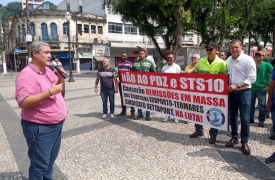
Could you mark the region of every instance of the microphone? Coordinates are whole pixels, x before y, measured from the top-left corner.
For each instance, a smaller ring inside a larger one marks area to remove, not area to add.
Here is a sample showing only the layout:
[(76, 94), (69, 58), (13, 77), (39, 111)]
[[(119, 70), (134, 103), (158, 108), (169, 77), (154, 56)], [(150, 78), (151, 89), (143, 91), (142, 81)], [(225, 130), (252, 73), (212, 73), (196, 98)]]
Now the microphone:
[(58, 66), (54, 66), (55, 68), (58, 72), (59, 73), (61, 74), (64, 79), (66, 79), (67, 75), (60, 70)]

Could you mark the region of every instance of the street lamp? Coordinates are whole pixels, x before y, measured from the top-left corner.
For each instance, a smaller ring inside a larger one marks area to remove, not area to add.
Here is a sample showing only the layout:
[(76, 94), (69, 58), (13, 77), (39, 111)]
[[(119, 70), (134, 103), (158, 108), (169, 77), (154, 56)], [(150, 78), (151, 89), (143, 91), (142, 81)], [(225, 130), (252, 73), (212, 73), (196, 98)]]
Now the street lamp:
[(65, 17), (65, 18), (67, 22), (68, 28), (68, 33), (67, 31), (68, 35), (68, 39), (69, 53), (69, 60), (70, 66), (69, 64), (70, 70), (69, 78), (68, 82), (75, 82), (75, 80), (73, 78), (72, 69), (72, 65), (71, 52), (71, 48), (70, 33), (70, 24), (71, 16), (69, 12), (66, 12)]

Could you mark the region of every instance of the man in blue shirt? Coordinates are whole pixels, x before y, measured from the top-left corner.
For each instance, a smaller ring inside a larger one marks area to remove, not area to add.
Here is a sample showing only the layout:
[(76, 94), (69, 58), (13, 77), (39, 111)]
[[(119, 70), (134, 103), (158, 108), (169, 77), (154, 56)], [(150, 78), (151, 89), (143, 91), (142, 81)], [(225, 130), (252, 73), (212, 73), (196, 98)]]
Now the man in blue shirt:
[[(268, 111), (271, 111), (271, 117), (273, 125), (272, 127), (273, 133), (270, 137), (271, 140), (275, 140), (275, 95), (274, 97), (275, 91), (275, 74), (274, 72), (275, 68), (273, 68), (273, 72), (271, 78), (268, 93), (268, 97), (267, 106), (266, 106)], [(266, 162), (267, 164), (275, 162), (275, 151), (270, 157), (266, 159)]]

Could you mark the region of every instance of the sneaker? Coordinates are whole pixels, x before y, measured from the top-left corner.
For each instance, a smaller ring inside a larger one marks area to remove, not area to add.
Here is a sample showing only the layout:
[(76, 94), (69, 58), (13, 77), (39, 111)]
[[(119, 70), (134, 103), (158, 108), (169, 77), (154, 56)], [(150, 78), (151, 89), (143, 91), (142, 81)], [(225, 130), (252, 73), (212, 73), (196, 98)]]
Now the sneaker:
[(265, 162), (268, 164), (273, 163), (275, 162), (275, 153), (274, 153), (269, 157), (267, 158)]
[(266, 119), (271, 117), (269, 115), (268, 113), (265, 117)]
[(275, 133), (273, 133), (269, 138), (269, 139), (274, 140), (275, 140)]
[(167, 116), (161, 121), (163, 122), (167, 122), (169, 119), (169, 117)]
[(121, 112), (121, 113), (116, 116), (118, 117), (128, 115), (124, 112)]
[(179, 121), (176, 117), (174, 120), (175, 123), (178, 123)]
[(259, 126), (258, 124), (259, 127), (264, 127), (265, 126), (264, 122), (259, 122)]
[(146, 118), (147, 121), (150, 121), (151, 120), (150, 115), (147, 115)]
[(106, 119), (107, 118), (107, 114), (103, 114), (102, 119)]
[(137, 115), (136, 119), (140, 119), (144, 117), (142, 116), (144, 115), (140, 114), (138, 115)]
[(113, 119), (115, 117), (114, 114), (110, 114), (111, 119)]

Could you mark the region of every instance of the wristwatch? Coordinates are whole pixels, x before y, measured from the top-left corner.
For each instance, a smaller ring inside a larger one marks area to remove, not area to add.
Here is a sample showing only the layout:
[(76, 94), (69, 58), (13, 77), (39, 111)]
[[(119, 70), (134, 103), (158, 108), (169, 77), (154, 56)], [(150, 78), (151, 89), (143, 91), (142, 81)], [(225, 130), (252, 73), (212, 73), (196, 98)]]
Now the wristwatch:
[(237, 89), (240, 89), (240, 85), (237, 85)]

